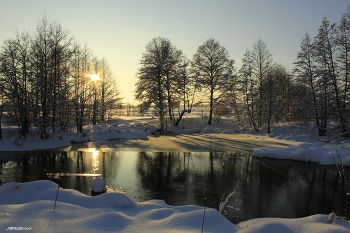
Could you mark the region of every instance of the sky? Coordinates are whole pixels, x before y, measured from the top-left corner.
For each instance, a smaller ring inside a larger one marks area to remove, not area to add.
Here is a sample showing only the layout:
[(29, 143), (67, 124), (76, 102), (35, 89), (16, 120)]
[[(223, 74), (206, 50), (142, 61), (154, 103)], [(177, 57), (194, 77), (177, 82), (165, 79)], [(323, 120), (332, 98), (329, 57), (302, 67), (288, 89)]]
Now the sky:
[(226, 48), (230, 54), (230, 58), (234, 59), (238, 68), (242, 65), (241, 59), (246, 49), (251, 49), (259, 37), (265, 42), (276, 63), (284, 65), (288, 70), (292, 70), (302, 37), (308, 32), (312, 37), (316, 35), (324, 15), (332, 23), (338, 23), (350, 4), (350, 0), (214, 0), (131, 0), (127, 1), (111, 0), (92, 1), (88, 0), (62, 0), (58, 1), (48, 0), (0, 0), (0, 47), (6, 39), (14, 38), (16, 30), (20, 32), (24, 29), (34, 33), (40, 20), (46, 15), (49, 22), (58, 22), (78, 41), (82, 44), (86, 42), (98, 58), (105, 58), (109, 64), (116, 78), (121, 95), (125, 103), (136, 104), (134, 100), (134, 91), (137, 71), (147, 43), (155, 37), (163, 37), (168, 39), (191, 60), (199, 46), (203, 44), (208, 38), (213, 38)]

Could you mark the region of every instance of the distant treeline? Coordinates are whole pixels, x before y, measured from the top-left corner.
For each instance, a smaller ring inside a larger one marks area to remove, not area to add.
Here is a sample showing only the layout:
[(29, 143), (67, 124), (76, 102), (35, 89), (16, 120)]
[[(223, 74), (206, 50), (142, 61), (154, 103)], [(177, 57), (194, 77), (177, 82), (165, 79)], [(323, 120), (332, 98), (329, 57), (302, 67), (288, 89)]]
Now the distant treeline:
[(237, 68), (225, 47), (213, 38), (208, 39), (199, 47), (191, 60), (179, 49), (172, 45), (169, 39), (160, 37), (154, 38), (146, 45), (146, 51), (142, 54), (141, 65), (137, 73), (136, 100), (141, 101), (140, 108), (142, 113), (153, 106), (159, 121), (159, 129), (163, 131), (167, 117), (177, 126), (185, 112), (191, 112), (192, 107), (197, 104), (204, 103), (209, 104), (209, 113), (208, 124), (212, 124), (213, 112), (217, 115), (228, 113), (227, 107), (231, 108), (238, 124), (244, 124), (244, 119), (248, 119), (248, 124), (258, 132), (265, 126), (270, 134), (272, 124), (282, 122), (314, 122), (317, 127), (319, 135), (324, 137), (331, 130), (339, 130), (343, 136), (349, 137), (350, 97), (350, 10), (342, 16), (341, 22), (332, 24), (324, 16), (317, 35), (312, 39), (307, 32), (301, 42), (294, 69), (290, 72), (282, 66), (274, 62), (265, 42), (260, 38), (256, 41), (251, 50), (247, 49), (243, 55), (241, 68)]
[[(294, 69), (290, 71), (275, 62), (265, 42), (259, 37), (251, 50), (247, 49), (243, 55), (241, 67), (235, 67), (235, 63), (226, 48), (213, 38), (209, 38), (199, 47), (191, 60), (179, 49), (172, 45), (169, 39), (160, 37), (154, 38), (146, 45), (146, 50), (142, 55), (137, 75), (135, 99), (140, 102), (138, 109), (141, 114), (152, 108), (159, 121), (159, 130), (164, 132), (165, 124), (169, 122), (177, 126), (185, 113), (190, 113), (193, 107), (200, 104), (209, 105), (208, 124), (212, 124), (213, 113), (216, 116), (233, 114), (237, 124), (243, 127), (246, 123), (258, 132), (265, 126), (270, 134), (272, 124), (282, 122), (314, 122), (320, 136), (325, 136), (332, 130), (337, 130), (349, 138), (350, 98), (349, 80), (350, 66), (350, 10), (342, 16), (340, 23), (331, 24), (325, 16), (317, 33), (313, 38), (307, 32), (301, 42)], [(58, 22), (50, 23), (43, 17), (34, 33), (16, 32), (15, 37), (3, 42), (0, 52), (0, 120), (6, 118), (6, 123), (18, 126), (20, 134), (25, 137), (29, 132), (30, 127), (36, 127), (42, 139), (48, 138), (50, 133), (57, 130), (65, 131), (70, 126), (75, 125), (77, 132), (82, 133), (84, 126), (88, 123), (97, 124), (98, 121), (111, 117), (119, 99), (114, 77), (105, 59), (97, 59), (87, 45), (81, 46)]]

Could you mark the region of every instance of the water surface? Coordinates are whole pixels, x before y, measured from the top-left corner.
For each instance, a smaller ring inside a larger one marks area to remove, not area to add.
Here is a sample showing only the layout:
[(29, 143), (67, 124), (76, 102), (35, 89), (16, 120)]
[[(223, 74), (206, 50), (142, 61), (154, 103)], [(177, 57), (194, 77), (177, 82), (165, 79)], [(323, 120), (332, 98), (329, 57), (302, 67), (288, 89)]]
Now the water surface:
[[(65, 152), (51, 151), (40, 151), (25, 153), (0, 153), (1, 165), (0, 175), (1, 183), (13, 182), (24, 182), (43, 179), (50, 179), (66, 189), (75, 189), (89, 196), (92, 179), (96, 176), (100, 176), (110, 187), (124, 192), (135, 201), (145, 201), (151, 199), (162, 199), (171, 205), (193, 205), (206, 206), (218, 209), (220, 201), (225, 199), (229, 193), (234, 192), (223, 212), (226, 217), (235, 224), (249, 219), (263, 217), (275, 217), (292, 218), (308, 216), (314, 214), (327, 214), (334, 211), (341, 215), (344, 211), (343, 186), (335, 166), (322, 166), (317, 164), (292, 161), (255, 158), (248, 155), (231, 152), (139, 152), (121, 151), (103, 152), (90, 148), (88, 149)], [(350, 169), (345, 168), (345, 173), (350, 175)]]

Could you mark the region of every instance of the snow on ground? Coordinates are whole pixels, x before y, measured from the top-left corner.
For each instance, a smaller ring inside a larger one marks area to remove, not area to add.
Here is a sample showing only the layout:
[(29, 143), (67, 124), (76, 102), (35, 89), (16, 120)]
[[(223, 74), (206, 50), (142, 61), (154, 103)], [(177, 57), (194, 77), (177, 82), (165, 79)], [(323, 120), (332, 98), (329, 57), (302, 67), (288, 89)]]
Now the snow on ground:
[(10, 127), (2, 126), (3, 134), (3, 138), (0, 142), (0, 151), (25, 151), (45, 149), (55, 148), (68, 146), (74, 143), (91, 142), (99, 143), (115, 139), (123, 139), (121, 138), (130, 139), (134, 138), (143, 139), (147, 139), (147, 137), (156, 131), (155, 123), (155, 119), (148, 117), (133, 117), (123, 118), (122, 118), (108, 122), (103, 122), (98, 125), (88, 125), (84, 127), (83, 133), (76, 133), (74, 127), (69, 129), (68, 132), (59, 132), (51, 133), (49, 139), (44, 140), (40, 139), (40, 136), (35, 129), (31, 129), (31, 132), (27, 138), (18, 137), (16, 128)]
[(318, 163), (322, 165), (334, 165), (335, 161), (338, 164), (342, 164), (345, 166), (350, 166), (350, 147), (345, 148), (341, 144), (331, 143), (316, 142), (314, 143), (308, 143), (297, 146), (286, 148), (282, 148), (264, 147), (253, 152), (252, 156), (259, 157), (265, 157), (279, 159), (288, 159), (307, 162), (313, 162)]
[[(54, 182), (45, 180), (22, 183), (6, 183), (0, 187), (0, 232), (6, 232), (19, 229), (34, 232), (110, 232), (158, 232), (185, 233), (202, 232), (202, 227), (204, 208), (192, 205), (182, 206), (171, 206), (160, 200), (152, 200), (144, 202), (135, 202), (122, 193), (112, 192), (93, 197), (84, 195), (74, 190), (64, 189), (59, 188)], [(245, 233), (254, 232), (258, 233), (303, 232), (328, 232), (341, 233), (350, 232), (350, 223), (340, 218), (335, 218), (334, 223), (329, 223), (327, 215), (318, 215), (297, 219), (283, 219), (273, 218), (254, 219), (235, 225), (230, 222), (215, 209), (206, 208), (203, 232), (234, 233), (234, 232)]]
[[(262, 129), (259, 133), (254, 132), (250, 127), (236, 125), (233, 118), (228, 118), (214, 119), (212, 125), (208, 125), (205, 116), (203, 119), (198, 112), (193, 114), (186, 114), (178, 127), (173, 126), (168, 122), (167, 132), (178, 134), (196, 133), (209, 134), (213, 133), (218, 134), (234, 134), (236, 139), (240, 135), (247, 140), (247, 136), (278, 139), (282, 142), (301, 142), (301, 145), (293, 146), (287, 148), (269, 147), (265, 147), (255, 150), (252, 155), (259, 157), (266, 157), (280, 159), (290, 159), (308, 162), (314, 162), (326, 165), (333, 165), (335, 161), (339, 164), (350, 166), (350, 140), (339, 139), (333, 135), (328, 137), (321, 137), (317, 136), (317, 129), (310, 124), (303, 123), (295, 124), (273, 124), (270, 135), (266, 134), (266, 129)], [(8, 128), (2, 125), (4, 137), (0, 142), (0, 151), (24, 151), (54, 148), (68, 146), (74, 143), (88, 142), (101, 143), (115, 139), (147, 139), (156, 133), (157, 119), (150, 117), (124, 116), (119, 116), (108, 123), (108, 121), (103, 122), (98, 125), (89, 125), (84, 128), (83, 134), (75, 132), (74, 127), (65, 132), (56, 132), (51, 134), (49, 139), (45, 140), (41, 140), (37, 132), (33, 129), (28, 137), (24, 139), (17, 136), (17, 128)]]
[[(193, 206), (169, 206), (159, 199), (140, 203), (135, 202), (122, 193), (111, 192), (95, 197), (86, 196), (74, 190), (56, 189), (58, 184), (45, 180), (25, 183), (6, 183), (0, 187), (0, 232), (6, 232), (14, 230), (26, 230), (34, 232), (104, 232), (108, 231), (129, 232), (171, 232), (175, 233), (201, 232), (204, 211), (203, 207)], [(177, 134), (196, 133), (196, 137), (200, 137), (200, 133), (209, 134), (235, 134), (235, 138), (241, 137), (243, 141), (253, 137), (277, 139), (281, 142), (291, 141), (300, 143), (289, 143), (290, 147), (283, 147), (273, 146), (256, 149), (252, 156), (282, 159), (291, 159), (308, 162), (316, 162), (322, 164), (334, 164), (333, 158), (339, 164), (342, 159), (342, 164), (350, 166), (350, 141), (336, 138), (320, 138), (315, 134), (315, 130), (310, 125), (302, 124), (274, 125), (271, 134), (267, 135), (264, 129), (257, 134), (247, 127), (239, 127), (234, 124), (232, 119), (224, 118), (210, 126), (199, 117), (186, 117), (180, 123), (180, 127), (168, 126), (167, 131)], [(49, 139), (42, 141), (34, 129), (26, 139), (17, 136), (15, 128), (3, 126), (3, 138), (0, 142), (0, 151), (23, 151), (53, 148), (68, 146), (75, 142), (90, 142), (100, 143), (113, 139), (149, 139), (156, 131), (156, 119), (149, 117), (120, 117), (115, 120), (85, 127), (83, 134), (77, 134), (72, 127), (68, 132), (56, 132), (51, 134)], [(273, 218), (254, 219), (241, 223), (236, 226), (231, 223), (215, 209), (206, 209), (204, 232), (255, 232), (259, 233), (290, 232), (350, 232), (350, 223), (337, 217), (333, 224), (329, 224), (327, 215), (316, 215), (298, 219), (283, 219)], [(57, 190), (58, 194), (56, 206), (54, 211), (55, 201)]]
[[(125, 194), (113, 192), (93, 197), (87, 196), (73, 190), (69, 190), (59, 189), (58, 193), (56, 207), (55, 204), (56, 194), (58, 189), (57, 184), (47, 180), (24, 183), (6, 183), (0, 187), (0, 213), (1, 217), (0, 226), (0, 232), (4, 232), (10, 227), (31, 227), (33, 232), (46, 232), (47, 227), (49, 232), (143, 232), (200, 232), (202, 225), (202, 220), (204, 211), (202, 207), (194, 206), (168, 206), (164, 201), (156, 200), (138, 203), (131, 200)], [(204, 228), (205, 232), (235, 232), (237, 228), (215, 209), (206, 209), (206, 216)]]
[(346, 140), (335, 136), (331, 137), (320, 137), (316, 135), (316, 129), (311, 128), (311, 126), (303, 124), (304, 125), (278, 125), (271, 130), (274, 132), (267, 136), (269, 137), (281, 140), (290, 140), (303, 142), (303, 144), (286, 148), (265, 147), (255, 150), (252, 154), (252, 156), (261, 157), (265, 157), (277, 159), (288, 159), (307, 162), (314, 162), (323, 165), (334, 165), (335, 163), (350, 166), (350, 139)]

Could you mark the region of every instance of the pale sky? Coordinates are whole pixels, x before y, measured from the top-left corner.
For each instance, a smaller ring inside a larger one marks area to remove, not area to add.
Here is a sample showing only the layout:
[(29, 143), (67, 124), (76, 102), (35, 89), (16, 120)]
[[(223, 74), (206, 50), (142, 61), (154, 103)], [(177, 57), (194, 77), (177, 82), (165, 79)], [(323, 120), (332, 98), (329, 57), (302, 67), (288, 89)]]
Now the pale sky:
[(124, 98), (124, 102), (135, 103), (133, 91), (136, 80), (135, 74), (140, 66), (139, 63), (146, 45), (152, 38), (160, 36), (169, 39), (173, 45), (180, 49), (191, 59), (199, 46), (203, 44), (209, 37), (217, 40), (227, 49), (239, 68), (242, 56), (247, 48), (251, 48), (259, 37), (267, 44), (275, 62), (283, 65), (291, 70), (296, 59), (296, 55), (299, 50), (301, 40), (305, 32), (309, 32), (312, 37), (316, 35), (323, 17), (327, 16), (330, 23), (338, 23), (350, 4), (350, 0), (215, 0), (127, 0), (123, 1), (113, 0), (98, 0), (92, 1), (84, 0), (30, 0), (0, 0), (0, 46), (6, 39), (13, 38), (16, 30), (20, 31), (24, 29), (34, 32), (38, 23), (45, 14), (49, 22), (57, 21), (73, 35), (75, 39), (83, 44), (87, 43), (97, 57), (106, 59), (116, 77), (121, 94)]

